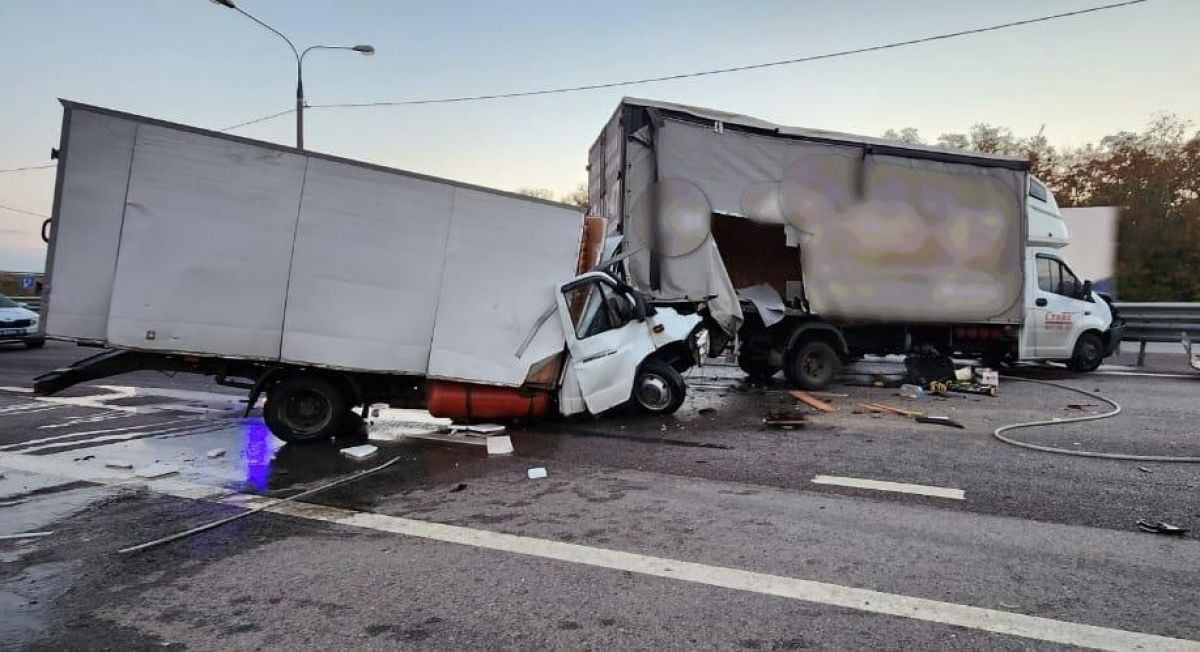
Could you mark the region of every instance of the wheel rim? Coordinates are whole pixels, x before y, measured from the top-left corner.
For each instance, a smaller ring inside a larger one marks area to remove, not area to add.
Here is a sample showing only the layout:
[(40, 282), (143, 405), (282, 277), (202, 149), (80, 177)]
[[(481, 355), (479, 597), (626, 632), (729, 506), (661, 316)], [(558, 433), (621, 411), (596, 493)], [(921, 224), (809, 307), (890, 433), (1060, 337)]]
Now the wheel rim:
[(806, 356), (802, 362), (802, 372), (806, 378), (817, 378), (821, 377), (826, 373), (828, 366), (827, 362), (822, 355), (815, 353)]
[(1087, 367), (1098, 363), (1100, 356), (1099, 347), (1095, 345), (1095, 343), (1089, 341), (1084, 343), (1081, 349), (1081, 358)]
[(298, 435), (310, 435), (318, 432), (327, 426), (332, 418), (332, 403), (329, 398), (318, 392), (311, 390), (302, 390), (290, 394), (285, 398), (281, 415), (288, 428)]
[(638, 388), (637, 395), (639, 403), (647, 409), (655, 411), (666, 409), (670, 404), (672, 397), (670, 388), (665, 379), (656, 374), (646, 374), (642, 376)]

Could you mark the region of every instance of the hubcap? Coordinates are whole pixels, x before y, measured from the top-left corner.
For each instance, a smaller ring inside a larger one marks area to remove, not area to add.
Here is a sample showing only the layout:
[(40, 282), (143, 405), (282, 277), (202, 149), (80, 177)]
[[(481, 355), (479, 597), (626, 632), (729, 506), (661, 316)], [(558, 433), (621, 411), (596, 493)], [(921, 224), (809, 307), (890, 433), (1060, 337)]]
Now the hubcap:
[(317, 392), (309, 390), (304, 390), (293, 393), (286, 397), (282, 411), (282, 415), (289, 428), (298, 434), (311, 434), (319, 431), (327, 425), (332, 416), (332, 405), (328, 398)]
[(664, 410), (671, 402), (671, 390), (664, 379), (654, 374), (647, 374), (642, 377), (637, 394), (639, 402), (649, 410)]

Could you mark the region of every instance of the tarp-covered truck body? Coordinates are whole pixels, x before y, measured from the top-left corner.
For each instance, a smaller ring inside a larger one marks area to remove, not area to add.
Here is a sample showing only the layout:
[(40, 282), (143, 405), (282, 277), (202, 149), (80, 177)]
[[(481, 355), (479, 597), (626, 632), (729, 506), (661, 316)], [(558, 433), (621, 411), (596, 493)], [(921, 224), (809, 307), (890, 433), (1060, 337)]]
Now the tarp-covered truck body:
[[(264, 376), (285, 369), (324, 370), (352, 385), (414, 385), (405, 378), (437, 380), (443, 397), (447, 387), (483, 385), (525, 391), (558, 388), (565, 345), (562, 322), (551, 318), (558, 286), (575, 278), (581, 254), (584, 217), (574, 207), (65, 101), (65, 112), (47, 268), (45, 331), (48, 336), (143, 354), (160, 354), (178, 366), (191, 359), (213, 375), (251, 377), (255, 391), (264, 391)], [(369, 403), (372, 397), (358, 386), (354, 403)]]
[(925, 342), (942, 349), (994, 353), (1016, 342), (1028, 314), (1025, 295), (1028, 161), (816, 130), (785, 127), (747, 116), (656, 101), (625, 98), (589, 152), (590, 213), (607, 217), (613, 235), (621, 235), (631, 256), (625, 268), (631, 283), (664, 303), (683, 298), (706, 301), (711, 322), (730, 338), (739, 333), (754, 374), (784, 370), (799, 385), (821, 385), (800, 380), (791, 367), (803, 364), (794, 356), (805, 340), (824, 340), (826, 354), (899, 353)]

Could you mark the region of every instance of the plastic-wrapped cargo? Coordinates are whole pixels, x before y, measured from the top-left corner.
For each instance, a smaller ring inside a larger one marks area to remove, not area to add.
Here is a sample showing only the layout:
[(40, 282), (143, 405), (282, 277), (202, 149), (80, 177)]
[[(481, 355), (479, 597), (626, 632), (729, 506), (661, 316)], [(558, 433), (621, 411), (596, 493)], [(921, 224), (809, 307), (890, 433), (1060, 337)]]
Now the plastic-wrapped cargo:
[(962, 152), (816, 130), (786, 127), (746, 116), (663, 102), (625, 98), (593, 146), (589, 158), (589, 195), (592, 213), (607, 216), (614, 231), (621, 231), (632, 255), (627, 268), (632, 281), (659, 300), (707, 299), (711, 315), (730, 333), (742, 319), (736, 289), (768, 284), (789, 304), (837, 322), (1021, 324), (1024, 318), (1023, 279), (1027, 161), (1014, 158)]

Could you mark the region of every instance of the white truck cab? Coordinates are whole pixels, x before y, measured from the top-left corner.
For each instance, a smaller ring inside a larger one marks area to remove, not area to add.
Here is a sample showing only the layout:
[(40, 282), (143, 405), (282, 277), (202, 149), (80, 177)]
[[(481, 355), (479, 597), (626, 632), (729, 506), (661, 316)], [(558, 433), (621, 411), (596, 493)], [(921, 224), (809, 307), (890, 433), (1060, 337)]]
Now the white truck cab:
[(1099, 366), (1103, 358), (1113, 354), (1121, 340), (1120, 325), (1115, 323), (1116, 316), (1108, 300), (1091, 289), (1091, 280), (1080, 280), (1060, 254), (1061, 249), (1069, 243), (1069, 233), (1052, 193), (1037, 179), (1030, 175), (1027, 196), (1028, 229), (1025, 268), (1025, 322), (1020, 334), (1018, 358), (1022, 360), (1043, 360), (1064, 361), (1074, 371), (1092, 371)]
[(680, 372), (707, 358), (708, 332), (700, 327), (701, 319), (697, 314), (682, 314), (673, 308), (649, 306), (636, 291), (603, 272), (588, 272), (559, 287), (556, 300), (569, 355), (559, 397), (559, 409), (565, 416), (585, 412), (596, 414), (631, 401), (644, 411), (656, 414), (671, 414), (683, 403), (685, 388)]

